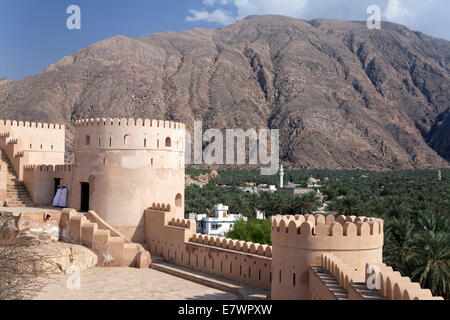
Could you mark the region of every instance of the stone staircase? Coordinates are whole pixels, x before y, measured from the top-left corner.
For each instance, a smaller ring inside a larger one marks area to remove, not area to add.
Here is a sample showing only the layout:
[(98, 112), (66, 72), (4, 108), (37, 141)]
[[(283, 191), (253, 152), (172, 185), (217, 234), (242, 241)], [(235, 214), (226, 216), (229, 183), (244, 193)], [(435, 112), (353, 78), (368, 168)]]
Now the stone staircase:
[(26, 188), (23, 182), (18, 180), (17, 176), (7, 156), (6, 155), (5, 151), (1, 150), (0, 164), (7, 168), (6, 180), (7, 178), (7, 195), (5, 203), (3, 205), (7, 207), (28, 207), (33, 205), (33, 201)]
[(150, 254), (139, 244), (131, 242), (124, 237), (117, 234), (114, 229), (93, 221), (100, 221), (97, 216), (93, 216), (95, 213), (91, 210), (88, 215), (79, 213), (72, 209), (64, 209), (61, 214), (60, 226), (61, 230), (61, 241), (69, 243), (82, 245), (92, 250), (98, 256), (98, 262), (97, 266), (104, 267), (127, 267), (148, 268), (151, 262)]

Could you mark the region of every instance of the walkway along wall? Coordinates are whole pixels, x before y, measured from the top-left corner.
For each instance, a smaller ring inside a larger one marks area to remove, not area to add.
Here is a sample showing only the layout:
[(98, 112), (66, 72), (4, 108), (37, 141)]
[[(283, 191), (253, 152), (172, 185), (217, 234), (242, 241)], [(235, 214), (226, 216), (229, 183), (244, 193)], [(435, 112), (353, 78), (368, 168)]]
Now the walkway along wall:
[(178, 265), (253, 286), (270, 289), (270, 285), (272, 261), (272, 250), (270, 246), (228, 239), (221, 237), (206, 236), (195, 233), (196, 228), (195, 221), (176, 218), (170, 206), (155, 204), (145, 211), (145, 224), (146, 242), (152, 255), (161, 256), (167, 261)]

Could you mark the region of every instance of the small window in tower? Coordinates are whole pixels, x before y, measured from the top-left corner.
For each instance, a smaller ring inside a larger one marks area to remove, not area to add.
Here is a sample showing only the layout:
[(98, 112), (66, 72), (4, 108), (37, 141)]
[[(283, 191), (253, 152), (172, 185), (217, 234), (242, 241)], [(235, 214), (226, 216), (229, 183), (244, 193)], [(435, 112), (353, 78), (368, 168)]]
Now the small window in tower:
[(90, 145), (90, 137), (88, 134), (85, 139), (85, 145)]
[(165, 142), (165, 146), (167, 147), (171, 147), (171, 141), (170, 137), (167, 137)]
[(153, 158), (151, 158), (151, 166), (153, 166), (154, 162)]
[(147, 141), (148, 140), (144, 139), (144, 148), (148, 147), (147, 146)]
[(112, 144), (112, 138), (110, 138), (109, 141), (109, 145), (111, 148)]
[(182, 201), (182, 196), (181, 194), (177, 194), (175, 199), (175, 203), (176, 207), (181, 207), (183, 202)]
[(51, 145), (51, 150), (53, 150), (53, 145)]
[(43, 149), (43, 145), (41, 143), (40, 148), (41, 149)]
[(159, 148), (159, 138), (157, 141), (157, 148)]
[(130, 140), (130, 136), (132, 135), (128, 134), (124, 136), (124, 145), (127, 145), (128, 144)]

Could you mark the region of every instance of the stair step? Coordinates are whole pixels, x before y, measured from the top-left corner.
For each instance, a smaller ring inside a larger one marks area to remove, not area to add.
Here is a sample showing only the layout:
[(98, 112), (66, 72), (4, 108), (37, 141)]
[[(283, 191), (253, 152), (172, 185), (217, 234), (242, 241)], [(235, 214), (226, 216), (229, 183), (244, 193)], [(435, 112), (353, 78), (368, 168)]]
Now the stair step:
[(31, 197), (23, 181), (19, 181), (17, 177), (16, 173), (8, 158), (6, 154), (3, 150), (0, 150), (1, 157), (0, 164), (5, 166), (7, 169), (6, 176), (7, 180), (6, 181), (7, 189), (5, 205), (8, 207), (28, 207), (34, 205)]

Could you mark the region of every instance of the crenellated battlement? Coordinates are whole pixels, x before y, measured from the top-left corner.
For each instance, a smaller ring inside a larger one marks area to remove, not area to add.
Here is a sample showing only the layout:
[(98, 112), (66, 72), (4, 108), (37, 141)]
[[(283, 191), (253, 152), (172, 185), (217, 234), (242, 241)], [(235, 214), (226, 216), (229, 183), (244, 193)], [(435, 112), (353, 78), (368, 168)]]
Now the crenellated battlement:
[(354, 282), (360, 282), (364, 279), (361, 279), (361, 273), (356, 271), (354, 267), (344, 263), (340, 258), (334, 255), (330, 254), (323, 254), (322, 259), (322, 265), (323, 269), (329, 272), (338, 282), (340, 286), (346, 290), (348, 290)]
[(419, 283), (414, 282), (413, 283), (409, 277), (404, 277), (398, 272), (389, 267), (384, 264), (372, 264), (368, 263), (366, 266), (366, 272), (365, 283), (372, 283), (372, 284), (379, 295), (390, 300), (445, 300), (441, 297), (433, 296), (431, 291), (428, 289), (422, 289)]
[(149, 209), (156, 211), (165, 212), (169, 212), (171, 211), (171, 207), (170, 204), (167, 204), (153, 203), (151, 208)]
[(75, 128), (84, 127), (97, 127), (101, 126), (110, 127), (127, 127), (131, 128), (136, 127), (161, 128), (176, 129), (185, 130), (185, 124), (170, 121), (142, 119), (137, 119), (129, 118), (131, 119), (121, 118), (123, 119), (115, 118), (103, 118), (101, 119), (97, 118), (95, 119), (88, 119), (78, 120), (74, 122)]
[(183, 124), (169, 121), (133, 119), (94, 119), (80, 120), (75, 122), (75, 151), (109, 150), (143, 150), (174, 151), (179, 153), (184, 152), (185, 138), (185, 125)]
[(12, 127), (23, 128), (47, 129), (52, 130), (65, 130), (65, 126), (64, 125), (56, 124), (40, 123), (32, 122), (25, 121), (27, 122), (12, 120), (14, 121), (8, 120), (1, 120), (0, 118), (0, 129)]
[(189, 241), (193, 243), (201, 244), (236, 251), (258, 255), (268, 257), (272, 257), (272, 246), (264, 245), (256, 243), (241, 241), (231, 239), (222, 237), (211, 236), (199, 234), (194, 234)]
[(55, 165), (57, 166), (49, 165), (50, 166), (42, 165), (25, 165), (24, 167), (24, 171), (27, 172), (72, 172), (74, 167), (74, 165)]
[[(289, 247), (297, 248), (321, 250), (329, 249), (338, 250), (366, 249), (383, 247), (383, 220), (374, 218), (347, 216), (340, 216), (336, 218), (332, 215), (325, 216), (321, 214), (316, 215), (276, 216), (272, 218), (272, 240), (274, 243)], [(332, 242), (329, 238), (333, 238)]]
[[(190, 229), (192, 224), (195, 224), (195, 222), (188, 219), (182, 219), (176, 218), (178, 219), (173, 218), (169, 221), (168, 225), (170, 226), (183, 228), (188, 229)], [(170, 209), (170, 206), (169, 207)]]

